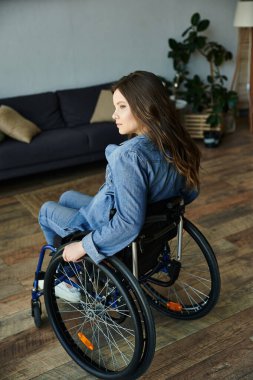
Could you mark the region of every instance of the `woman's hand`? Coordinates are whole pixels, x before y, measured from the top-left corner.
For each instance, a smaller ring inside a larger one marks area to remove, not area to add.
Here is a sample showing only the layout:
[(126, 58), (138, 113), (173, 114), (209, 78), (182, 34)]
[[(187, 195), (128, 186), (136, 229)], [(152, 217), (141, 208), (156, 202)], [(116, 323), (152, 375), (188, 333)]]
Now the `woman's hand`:
[(68, 262), (71, 261), (75, 262), (81, 259), (86, 253), (82, 246), (82, 241), (78, 242), (71, 243), (64, 248), (63, 253), (63, 257), (64, 261)]

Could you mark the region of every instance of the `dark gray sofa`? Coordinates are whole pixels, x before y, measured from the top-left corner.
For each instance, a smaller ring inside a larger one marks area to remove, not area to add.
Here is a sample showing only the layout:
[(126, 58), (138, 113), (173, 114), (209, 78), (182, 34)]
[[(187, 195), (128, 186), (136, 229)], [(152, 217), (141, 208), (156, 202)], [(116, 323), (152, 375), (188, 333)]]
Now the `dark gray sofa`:
[(101, 89), (110, 88), (110, 84), (104, 84), (95, 86), (83, 88), (62, 90), (54, 92), (48, 92), (37, 94), (0, 99), (0, 105), (5, 105), (13, 108), (23, 116), (36, 124), (42, 131), (39, 135), (35, 136), (30, 144), (23, 143), (7, 137), (4, 141), (0, 143), (0, 180), (8, 179), (12, 178), (60, 168), (68, 167), (104, 159), (104, 151), (107, 145), (113, 143), (117, 144), (123, 141), (123, 137), (119, 133), (113, 122), (103, 122), (90, 124), (90, 120), (96, 105)]

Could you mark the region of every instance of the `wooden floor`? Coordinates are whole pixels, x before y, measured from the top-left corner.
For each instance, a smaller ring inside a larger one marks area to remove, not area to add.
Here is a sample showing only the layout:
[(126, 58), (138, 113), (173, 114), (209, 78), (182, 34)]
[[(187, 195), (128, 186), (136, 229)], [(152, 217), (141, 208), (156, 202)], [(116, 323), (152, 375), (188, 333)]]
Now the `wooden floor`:
[[(206, 235), (215, 250), (221, 271), (222, 287), (220, 299), (214, 310), (207, 316), (199, 320), (189, 322), (173, 320), (155, 313), (157, 332), (157, 343), (155, 357), (149, 369), (141, 379), (159, 379), (195, 380), (210, 379), (249, 380), (253, 378), (253, 209), (253, 135), (250, 134), (245, 120), (241, 120), (236, 132), (225, 136), (219, 148), (209, 150), (199, 143), (203, 153), (202, 170), (202, 185), (200, 197), (187, 209), (187, 215)], [(39, 250), (44, 241), (36, 220), (37, 209), (44, 200), (74, 185), (93, 194), (103, 180), (104, 162), (91, 166), (85, 166), (71, 170), (66, 170), (0, 183), (0, 379), (95, 379), (78, 367), (62, 349), (49, 326), (44, 307), (43, 311), (43, 327), (39, 330), (35, 328), (30, 313), (30, 293)]]

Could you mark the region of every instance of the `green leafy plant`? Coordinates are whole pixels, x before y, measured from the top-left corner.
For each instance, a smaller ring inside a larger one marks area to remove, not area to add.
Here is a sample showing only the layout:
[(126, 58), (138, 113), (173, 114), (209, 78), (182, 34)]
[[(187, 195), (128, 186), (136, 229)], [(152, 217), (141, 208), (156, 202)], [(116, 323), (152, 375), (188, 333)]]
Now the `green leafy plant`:
[[(225, 84), (227, 77), (221, 73), (221, 66), (227, 61), (232, 60), (232, 53), (219, 43), (208, 40), (207, 36), (201, 34), (209, 28), (210, 21), (206, 19), (201, 19), (200, 13), (194, 13), (191, 18), (190, 25), (182, 34), (182, 41), (177, 41), (171, 37), (168, 41), (169, 47), (168, 57), (172, 59), (174, 69), (176, 73), (172, 83), (174, 97), (179, 97), (186, 100), (188, 104), (192, 107), (192, 112), (200, 112), (208, 109), (209, 115), (206, 121), (210, 126), (216, 126), (220, 124), (221, 120), (221, 113), (231, 109), (235, 110), (237, 102), (237, 93), (234, 91), (230, 91), (226, 88)], [(188, 65), (193, 54), (199, 54), (209, 63), (209, 73), (203, 81), (197, 74), (190, 76), (188, 69)]]

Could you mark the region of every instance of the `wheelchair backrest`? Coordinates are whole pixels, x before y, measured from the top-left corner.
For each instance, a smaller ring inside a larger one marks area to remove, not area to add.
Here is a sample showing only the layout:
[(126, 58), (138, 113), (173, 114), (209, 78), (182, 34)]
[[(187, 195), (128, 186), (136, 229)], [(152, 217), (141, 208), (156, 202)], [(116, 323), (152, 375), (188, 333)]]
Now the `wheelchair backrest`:
[(180, 218), (184, 213), (185, 208), (183, 199), (179, 197), (175, 197), (153, 203), (148, 206), (145, 222), (141, 231), (139, 235), (138, 239), (147, 242), (155, 240), (163, 235), (163, 230), (165, 235), (170, 230), (174, 229), (178, 225)]
[[(146, 219), (142, 229), (136, 240), (138, 247), (138, 272), (140, 276), (156, 266), (158, 258), (163, 252), (168, 243), (168, 241), (176, 237), (178, 228), (177, 227), (180, 221), (180, 217), (184, 214), (184, 203), (182, 198), (176, 197), (178, 198), (172, 198), (154, 203), (150, 204), (147, 210)], [(125, 263), (130, 270), (132, 269), (132, 247), (128, 245), (119, 255), (120, 259)]]

